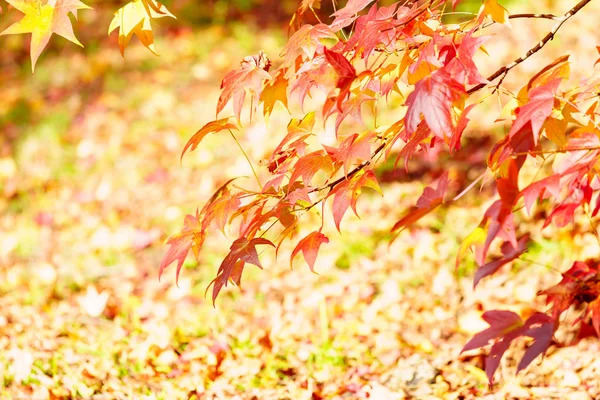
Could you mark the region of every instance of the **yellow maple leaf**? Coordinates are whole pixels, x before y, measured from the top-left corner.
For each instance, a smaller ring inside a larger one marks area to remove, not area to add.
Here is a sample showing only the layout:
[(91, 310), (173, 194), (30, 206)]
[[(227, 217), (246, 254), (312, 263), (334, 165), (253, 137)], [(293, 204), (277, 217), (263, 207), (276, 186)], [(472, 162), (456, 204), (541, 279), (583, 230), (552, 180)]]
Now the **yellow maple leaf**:
[(37, 60), (50, 39), (53, 33), (55, 33), (76, 44), (83, 47), (74, 34), (72, 25), (68, 15), (71, 12), (77, 19), (77, 10), (82, 9), (92, 9), (78, 0), (5, 0), (15, 8), (25, 14), (23, 18), (6, 29), (0, 35), (31, 33), (32, 35), (30, 47), (30, 53), (32, 64), (32, 71), (34, 71)]
[(109, 27), (109, 34), (116, 29), (120, 28), (118, 40), (121, 53), (124, 56), (125, 49), (128, 45), (131, 38), (134, 33), (146, 47), (155, 54), (158, 55), (155, 49), (154, 40), (151, 24), (151, 19), (161, 18), (167, 16), (177, 18), (168, 11), (164, 5), (154, 0), (135, 0), (130, 2), (116, 12), (114, 17)]
[(503, 24), (510, 27), (509, 16), (510, 15), (506, 9), (499, 4), (498, 4), (497, 0), (485, 0), (484, 4), (481, 7), (479, 13), (480, 16), (488, 16), (495, 22)]

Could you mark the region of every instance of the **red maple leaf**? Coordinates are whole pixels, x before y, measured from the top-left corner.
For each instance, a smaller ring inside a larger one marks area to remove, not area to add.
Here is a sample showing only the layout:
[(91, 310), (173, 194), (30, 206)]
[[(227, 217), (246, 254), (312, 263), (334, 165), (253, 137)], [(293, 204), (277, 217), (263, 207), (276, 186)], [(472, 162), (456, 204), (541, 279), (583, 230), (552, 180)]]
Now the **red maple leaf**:
[(230, 278), (240, 283), (241, 277), (241, 271), (245, 263), (253, 264), (262, 269), (256, 248), (257, 245), (269, 245), (275, 247), (271, 241), (263, 238), (256, 238), (249, 240), (245, 237), (240, 237), (233, 242), (230, 248), (230, 251), (221, 264), (218, 271), (217, 276), (208, 286), (207, 290), (213, 285), (212, 299), (214, 304), (219, 293), (223, 286), (226, 286)]
[(323, 145), (325, 149), (333, 161), (342, 165), (343, 163), (344, 175), (347, 176), (350, 168), (354, 165), (366, 160), (369, 160), (371, 156), (370, 147), (370, 140), (377, 134), (373, 131), (369, 131), (361, 134), (356, 133), (347, 137), (337, 148)]
[(310, 186), (313, 176), (319, 171), (325, 171), (326, 173), (330, 173), (334, 170), (332, 158), (323, 150), (319, 150), (308, 154), (298, 160), (294, 166), (292, 174), (289, 181), (289, 185), (292, 185), (300, 176), (306, 186)]
[(257, 105), (263, 88), (263, 81), (271, 79), (271, 75), (268, 73), (271, 63), (261, 50), (258, 55), (245, 57), (241, 63), (241, 67), (228, 73), (224, 78), (221, 84), (222, 92), (218, 100), (217, 107), (217, 116), (223, 109), (228, 102), (233, 98), (233, 103), (234, 113), (239, 123), (242, 106), (246, 95), (246, 90), (250, 91), (252, 98), (252, 110), (256, 110)]
[(177, 261), (176, 278), (176, 282), (178, 282), (178, 278), (182, 267), (188, 254), (192, 247), (196, 256), (199, 249), (201, 248), (206, 236), (206, 231), (201, 228), (198, 211), (195, 216), (191, 215), (187, 215), (184, 221), (184, 227), (181, 232), (170, 237), (167, 241), (169, 248), (164, 256), (159, 269), (159, 279), (167, 266)]
[(293, 260), (298, 253), (302, 252), (303, 256), (311, 271), (314, 272), (314, 265), (321, 245), (325, 243), (329, 243), (329, 239), (323, 234), (319, 231), (314, 231), (305, 237), (301, 240), (299, 242), (292, 252), (290, 260), (290, 266), (292, 266)]
[(298, 57), (305, 59), (312, 59), (320, 46), (326, 44), (335, 45), (338, 41), (337, 36), (327, 24), (320, 24), (314, 25), (306, 24), (293, 34), (290, 38), (284, 50), (285, 58), (283, 67), (288, 68), (288, 74), (293, 74), (296, 70), (296, 61)]
[(442, 204), (443, 204), (449, 182), (448, 177), (448, 171), (445, 171), (439, 178), (435, 189), (431, 187), (426, 187), (416, 203), (416, 207), (414, 207), (392, 227), (392, 232), (405, 228), (419, 220)]
[(454, 131), (452, 119), (452, 104), (464, 96), (466, 92), (463, 85), (454, 80), (451, 75), (443, 70), (437, 70), (427, 77), (417, 82), (413, 91), (409, 95), (406, 102), (408, 109), (405, 118), (405, 125), (408, 133), (412, 134), (420, 123), (422, 114), (432, 132), (438, 137), (443, 140)]
[(521, 336), (527, 336), (533, 338), (533, 342), (526, 351), (517, 368), (517, 373), (525, 368), (540, 354), (544, 354), (550, 345), (555, 328), (552, 318), (542, 313), (535, 313), (524, 322), (519, 315), (511, 311), (499, 310), (485, 312), (482, 317), (491, 327), (476, 334), (464, 347), (460, 353), (486, 346), (492, 341), (493, 343), (489, 354), (486, 359), (485, 371), (491, 387), (493, 383), (493, 377), (503, 355), (509, 347), (512, 341)]
[(357, 75), (355, 69), (352, 65), (342, 54), (324, 48), (324, 54), (327, 61), (334, 69), (338, 75), (338, 79), (335, 86), (340, 90), (337, 96), (337, 105), (339, 110), (342, 111), (342, 103), (350, 95), (350, 88)]
[[(450, 74), (455, 80), (463, 84), (467, 84), (474, 85), (487, 82), (487, 79), (480, 74), (473, 60), (473, 57), (478, 49), (490, 38), (485, 36), (475, 37), (472, 36), (473, 30), (465, 35), (457, 48), (456, 44), (452, 43), (445, 46), (450, 54), (455, 53), (455, 57), (451, 58), (449, 62), (445, 65), (444, 70)], [(439, 53), (443, 53), (445, 49), (441, 48)]]
[(393, 50), (398, 32), (394, 29), (403, 22), (399, 19), (408, 15), (408, 9), (402, 8), (402, 12), (397, 12), (398, 5), (394, 5), (387, 7), (382, 7), (378, 9), (376, 3), (370, 9), (367, 15), (360, 16), (356, 21), (353, 35), (349, 38), (344, 47), (345, 52), (353, 50), (365, 60), (369, 57), (376, 48), (381, 47), (386, 49)]
[(562, 274), (562, 280), (556, 285), (548, 289), (538, 292), (538, 295), (543, 295), (547, 296), (546, 300), (546, 304), (552, 304), (552, 310), (553, 318), (557, 321), (559, 316), (573, 304), (576, 302), (576, 297), (586, 286), (588, 281), (597, 280), (598, 276), (597, 265), (594, 269), (584, 262), (576, 261), (567, 271)]
[(502, 257), (493, 260), (478, 268), (475, 274), (473, 285), (474, 289), (481, 279), (494, 273), (503, 266), (509, 263), (520, 256), (522, 254), (527, 251), (529, 243), (529, 235), (527, 234), (518, 240), (517, 247), (513, 247), (510, 242), (506, 242), (501, 246)]
[(358, 217), (356, 206), (358, 198), (362, 192), (363, 186), (374, 190), (380, 194), (382, 193), (375, 175), (372, 170), (366, 170), (368, 171), (358, 173), (339, 184), (330, 192), (328, 196), (333, 196), (332, 209), (332, 213), (336, 227), (340, 232), (340, 223), (348, 208), (351, 207), (355, 215)]
[(332, 22), (331, 27), (333, 31), (337, 31), (353, 23), (358, 16), (357, 14), (365, 8), (375, 0), (349, 0), (345, 6), (334, 13), (335, 20)]
[(532, 129), (534, 144), (537, 144), (541, 128), (544, 123), (551, 113), (553, 108), (555, 95), (562, 79), (558, 78), (531, 90), (528, 102), (524, 105), (519, 107), (517, 117), (508, 135), (511, 137), (521, 130), (525, 125), (529, 123)]

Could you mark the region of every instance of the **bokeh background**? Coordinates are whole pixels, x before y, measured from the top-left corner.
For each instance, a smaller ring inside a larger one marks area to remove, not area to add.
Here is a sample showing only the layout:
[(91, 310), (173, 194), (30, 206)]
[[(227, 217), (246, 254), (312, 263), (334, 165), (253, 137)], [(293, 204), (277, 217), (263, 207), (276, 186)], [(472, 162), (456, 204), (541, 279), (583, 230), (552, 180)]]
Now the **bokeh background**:
[[(74, 29), (85, 50), (54, 36), (31, 75), (27, 35), (0, 37), (0, 398), (70, 399), (75, 398), (120, 399), (373, 399), (543, 398), (588, 399), (600, 397), (598, 342), (589, 338), (570, 348), (553, 347), (544, 361), (515, 377), (515, 365), (524, 344), (517, 345), (500, 369), (496, 396), (488, 393), (481, 352), (459, 357), (460, 350), (470, 336), (488, 326), (479, 318), (483, 310), (502, 308), (525, 313), (545, 307), (535, 292), (554, 283), (573, 258), (598, 257), (598, 241), (579, 224), (561, 232), (549, 228), (535, 235), (535, 244), (524, 258), (472, 290), (473, 259), (469, 256), (457, 269), (453, 264), (461, 241), (476, 226), (494, 191), (488, 190), (466, 196), (459, 206), (439, 211), (392, 241), (388, 230), (423, 189), (447, 167), (454, 178), (469, 181), (485, 171), (485, 152), (506, 129), (494, 122), (502, 106), (491, 100), (479, 113), (464, 150), (448, 166), (417, 161), (408, 173), (394, 174), (392, 163), (377, 170), (386, 197), (366, 193), (359, 203), (360, 219), (346, 216), (341, 236), (328, 221), (331, 242), (322, 248), (314, 275), (301, 262), (291, 271), (285, 247), (278, 261), (268, 252), (260, 258), (266, 270), (247, 269), (242, 287), (223, 291), (215, 307), (204, 294), (232, 240), (216, 235), (209, 237), (198, 261), (188, 257), (177, 288), (172, 265), (159, 283), (158, 267), (165, 250), (164, 239), (181, 228), (184, 216), (195, 211), (225, 180), (252, 173), (230, 137), (212, 135), (179, 163), (182, 148), (196, 130), (214, 117), (221, 78), (245, 56), (263, 50), (274, 60), (288, 38), (288, 23), (298, 3), (294, 0), (164, 1), (178, 20), (160, 19), (154, 28), (158, 58), (134, 39), (122, 59), (115, 36), (105, 34), (113, 13), (122, 1), (88, 1), (93, 11), (81, 11)], [(560, 55), (573, 52), (576, 77), (590, 75), (596, 56), (598, 6), (595, 1), (563, 28), (557, 38), (535, 57), (513, 70), (504, 83), (513, 89)], [(493, 27), (486, 54), (478, 54), (478, 66), (487, 74), (527, 51), (550, 29), (552, 21), (513, 21), (513, 28)], [(251, 124), (238, 139), (257, 165), (279, 141), (289, 116), (281, 106), (268, 123)], [(503, 1), (510, 12), (563, 12), (572, 5), (556, 1), (525, 2)], [(457, 13), (446, 17), (457, 22), (478, 10), (481, 1), (464, 1)], [(1, 1), (0, 31), (21, 16)], [(395, 100), (383, 113), (393, 114), (403, 101)], [(324, 0), (322, 18), (332, 13), (330, 4)]]

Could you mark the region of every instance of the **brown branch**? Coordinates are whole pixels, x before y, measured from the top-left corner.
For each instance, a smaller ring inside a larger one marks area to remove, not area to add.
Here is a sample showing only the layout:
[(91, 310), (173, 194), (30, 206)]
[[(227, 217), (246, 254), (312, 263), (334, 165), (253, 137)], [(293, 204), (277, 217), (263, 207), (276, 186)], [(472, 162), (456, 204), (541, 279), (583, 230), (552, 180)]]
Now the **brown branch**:
[[(491, 82), (500, 77), (500, 80), (496, 86), (499, 87), (502, 82), (508, 73), (508, 72), (540, 50), (551, 40), (564, 23), (578, 12), (592, 0), (582, 0), (562, 16), (555, 19), (558, 21), (547, 35), (524, 55), (518, 58), (509, 64), (500, 68), (486, 79)], [(475, 86), (467, 91), (469, 95), (487, 86), (487, 83), (482, 83)]]

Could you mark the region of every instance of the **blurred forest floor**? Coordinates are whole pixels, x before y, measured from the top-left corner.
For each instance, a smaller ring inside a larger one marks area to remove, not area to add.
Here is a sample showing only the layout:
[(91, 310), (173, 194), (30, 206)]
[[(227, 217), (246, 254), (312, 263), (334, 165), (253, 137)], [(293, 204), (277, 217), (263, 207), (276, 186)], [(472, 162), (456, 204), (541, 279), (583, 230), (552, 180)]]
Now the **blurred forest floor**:
[[(101, 44), (85, 51), (65, 48), (42, 56), (34, 76), (26, 63), (2, 63), (0, 81), (0, 398), (55, 399), (397, 399), (530, 398), (591, 399), (600, 397), (600, 345), (589, 337), (573, 347), (552, 347), (543, 362), (537, 362), (518, 376), (513, 375), (525, 342), (513, 347), (497, 374), (496, 394), (489, 394), (480, 351), (458, 357), (462, 347), (473, 334), (487, 327), (479, 315), (489, 309), (509, 309), (525, 314), (545, 307), (535, 292), (556, 282), (574, 258), (598, 257), (598, 243), (582, 221), (560, 232), (550, 227), (534, 237), (536, 244), (524, 258), (472, 289), (474, 262), (471, 255), (456, 269), (454, 261), (461, 241), (476, 227), (490, 197), (476, 193), (465, 197), (458, 206), (434, 213), (390, 243), (389, 229), (440, 171), (440, 167), (422, 162), (410, 175), (383, 167), (379, 171), (385, 197), (370, 193), (359, 201), (360, 218), (346, 217), (339, 235), (330, 220), (326, 226), (332, 241), (321, 249), (314, 275), (300, 263), (290, 271), (288, 247), (276, 261), (266, 252), (261, 260), (266, 270), (247, 269), (242, 288), (225, 289), (214, 308), (204, 293), (230, 243), (217, 235), (208, 238), (199, 263), (189, 257), (176, 288), (173, 265), (158, 282), (158, 269), (168, 235), (180, 229), (184, 216), (195, 211), (226, 179), (251, 173), (231, 137), (210, 135), (197, 150), (178, 160), (185, 143), (200, 126), (213, 119), (221, 78), (245, 56), (262, 49), (274, 59), (287, 39), (284, 29), (258, 30), (242, 23), (157, 34), (158, 58), (134, 42), (123, 60), (114, 44)], [(573, 20), (544, 51), (509, 74), (506, 85), (522, 82), (569, 49), (582, 71), (591, 71), (595, 59), (597, 3)], [(547, 21), (514, 21), (512, 39), (493, 37), (477, 62), (486, 73), (526, 52), (551, 28)], [(485, 170), (484, 164), (473, 161), (494, 143), (489, 138), (504, 133), (501, 125), (493, 123), (501, 108), (489, 106), (475, 118), (483, 135), (470, 131), (470, 141), (451, 168), (451, 176), (470, 182)], [(288, 115), (281, 107), (268, 123), (251, 125), (239, 139), (256, 164), (279, 142)], [(24, 46), (22, 39), (10, 37), (12, 48)], [(558, 339), (568, 341), (571, 333), (565, 328)]]

